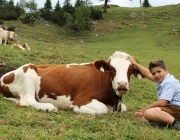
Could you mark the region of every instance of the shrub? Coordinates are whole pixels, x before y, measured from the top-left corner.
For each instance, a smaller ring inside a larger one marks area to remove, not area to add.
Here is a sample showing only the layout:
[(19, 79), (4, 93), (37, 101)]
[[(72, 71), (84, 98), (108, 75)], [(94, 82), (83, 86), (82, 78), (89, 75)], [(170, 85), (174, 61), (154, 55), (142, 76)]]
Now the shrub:
[(51, 17), (51, 21), (52, 19), (55, 23), (56, 22), (61, 26), (63, 26), (65, 24), (66, 20), (64, 17), (64, 10), (65, 9), (61, 8), (57, 11), (52, 12)]
[(90, 17), (90, 9), (87, 7), (82, 5), (75, 8), (75, 12), (72, 16), (70, 13), (65, 13), (65, 17), (67, 22), (67, 25), (71, 28), (75, 30), (80, 31), (88, 29), (90, 29), (92, 23)]
[(42, 8), (38, 11), (40, 11), (40, 17), (41, 17), (47, 20), (51, 20), (51, 16), (52, 12), (50, 9), (46, 9)]
[(15, 26), (10, 26), (6, 29), (9, 31), (15, 31), (16, 26), (15, 28)]
[(16, 12), (12, 10), (8, 11), (6, 11), (8, 10), (4, 11), (4, 19), (9, 20), (16, 20), (18, 17)]
[(24, 18), (20, 18), (20, 21), (25, 24), (30, 24), (30, 26), (34, 26), (36, 21), (37, 22), (38, 22), (40, 18), (40, 12), (34, 12), (32, 13), (26, 13), (25, 17)]
[(90, 7), (91, 13), (90, 17), (94, 20), (99, 20), (103, 18), (103, 14), (101, 10), (93, 8), (94, 7)]
[(4, 20), (2, 19), (0, 19), (0, 24), (4, 24)]
[(16, 7), (13, 5), (7, 5), (1, 9), (0, 10), (0, 19), (9, 20), (15, 20), (19, 17), (20, 17), (21, 14), (24, 14), (24, 9), (21, 8), (17, 6)]

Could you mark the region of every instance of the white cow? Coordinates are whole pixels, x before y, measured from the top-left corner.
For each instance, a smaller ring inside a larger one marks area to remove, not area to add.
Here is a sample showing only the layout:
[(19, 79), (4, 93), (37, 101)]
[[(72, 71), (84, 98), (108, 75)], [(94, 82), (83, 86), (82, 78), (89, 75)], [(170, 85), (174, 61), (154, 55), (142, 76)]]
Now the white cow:
[(16, 33), (12, 31), (8, 31), (4, 30), (1, 28), (0, 29), (0, 45), (6, 45), (8, 40), (12, 40), (14, 37), (14, 36), (18, 35)]

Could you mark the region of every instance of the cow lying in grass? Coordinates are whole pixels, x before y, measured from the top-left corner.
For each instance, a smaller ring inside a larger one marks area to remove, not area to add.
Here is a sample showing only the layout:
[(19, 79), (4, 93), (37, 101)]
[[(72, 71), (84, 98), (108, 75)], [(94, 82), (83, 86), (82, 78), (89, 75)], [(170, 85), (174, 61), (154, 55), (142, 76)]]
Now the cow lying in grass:
[(72, 109), (77, 112), (87, 113), (94, 114), (99, 114), (113, 112), (118, 111), (122, 112), (126, 111), (126, 106), (120, 102), (122, 97), (122, 96), (126, 94), (129, 88), (129, 84), (131, 73), (136, 77), (140, 74), (138, 70), (133, 66), (127, 58), (128, 54), (121, 52), (117, 51), (110, 57), (108, 63), (103, 60), (99, 60), (92, 63), (72, 64), (52, 65), (46, 64), (42, 65), (26, 64), (15, 70), (7, 73), (1, 77), (0, 82), (0, 89), (2, 90), (3, 96), (10, 100), (17, 102), (21, 106), (31, 106), (35, 108), (50, 112), (58, 112), (58, 109)]
[(30, 48), (27, 43), (26, 43), (22, 45), (18, 44), (14, 44), (12, 47), (13, 49), (24, 50), (30, 50)]

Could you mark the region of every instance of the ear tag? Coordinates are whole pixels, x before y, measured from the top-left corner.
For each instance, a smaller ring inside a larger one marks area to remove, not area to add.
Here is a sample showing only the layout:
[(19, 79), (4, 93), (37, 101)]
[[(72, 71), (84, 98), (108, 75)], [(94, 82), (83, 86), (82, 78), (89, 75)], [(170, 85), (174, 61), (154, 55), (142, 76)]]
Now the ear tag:
[(102, 67), (100, 67), (100, 71), (103, 72), (104, 72), (104, 68)]

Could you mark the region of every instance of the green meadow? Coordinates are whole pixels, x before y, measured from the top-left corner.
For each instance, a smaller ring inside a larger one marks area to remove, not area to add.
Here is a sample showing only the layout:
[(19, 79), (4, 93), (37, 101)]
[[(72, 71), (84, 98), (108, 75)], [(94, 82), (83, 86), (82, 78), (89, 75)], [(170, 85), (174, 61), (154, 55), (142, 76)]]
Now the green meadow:
[[(13, 44), (5, 46), (0, 45), (0, 64), (4, 64), (8, 67), (18, 67), (26, 63), (41, 64), (56, 64), (77, 63), (90, 62), (101, 59), (108, 61), (108, 58), (116, 51), (123, 51), (131, 55), (141, 64), (147, 67), (150, 60), (159, 58), (164, 60), (168, 67), (169, 73), (173, 74), (178, 79), (180, 79), (180, 4), (176, 5), (172, 5), (159, 7), (143, 8), (124, 8), (111, 5), (108, 9), (108, 13), (103, 14), (104, 19), (93, 22), (93, 27), (91, 31), (75, 32), (59, 26), (49, 21), (43, 21), (37, 24), (33, 27), (23, 24), (19, 21), (5, 21), (4, 26), (16, 26), (15, 31), (20, 39), (20, 44), (27, 43), (31, 49), (30, 51), (26, 50), (22, 51), (10, 48)], [(0, 95), (0, 139), (5, 140), (66, 140), (70, 139), (75, 140), (136, 140), (180, 140), (180, 132), (175, 130), (153, 128), (146, 122), (139, 121), (134, 118), (134, 114), (136, 110), (143, 108), (155, 101), (157, 96), (154, 83), (146, 79), (137, 79), (132, 76), (130, 83), (130, 90), (123, 98), (122, 102), (127, 106), (127, 112), (123, 113), (97, 115), (93, 115), (76, 113), (70, 110), (60, 110), (58, 114), (48, 113), (29, 107), (18, 107), (15, 103), (3, 99), (3, 95)], [(95, 6), (98, 8), (102, 8), (102, 6)]]

